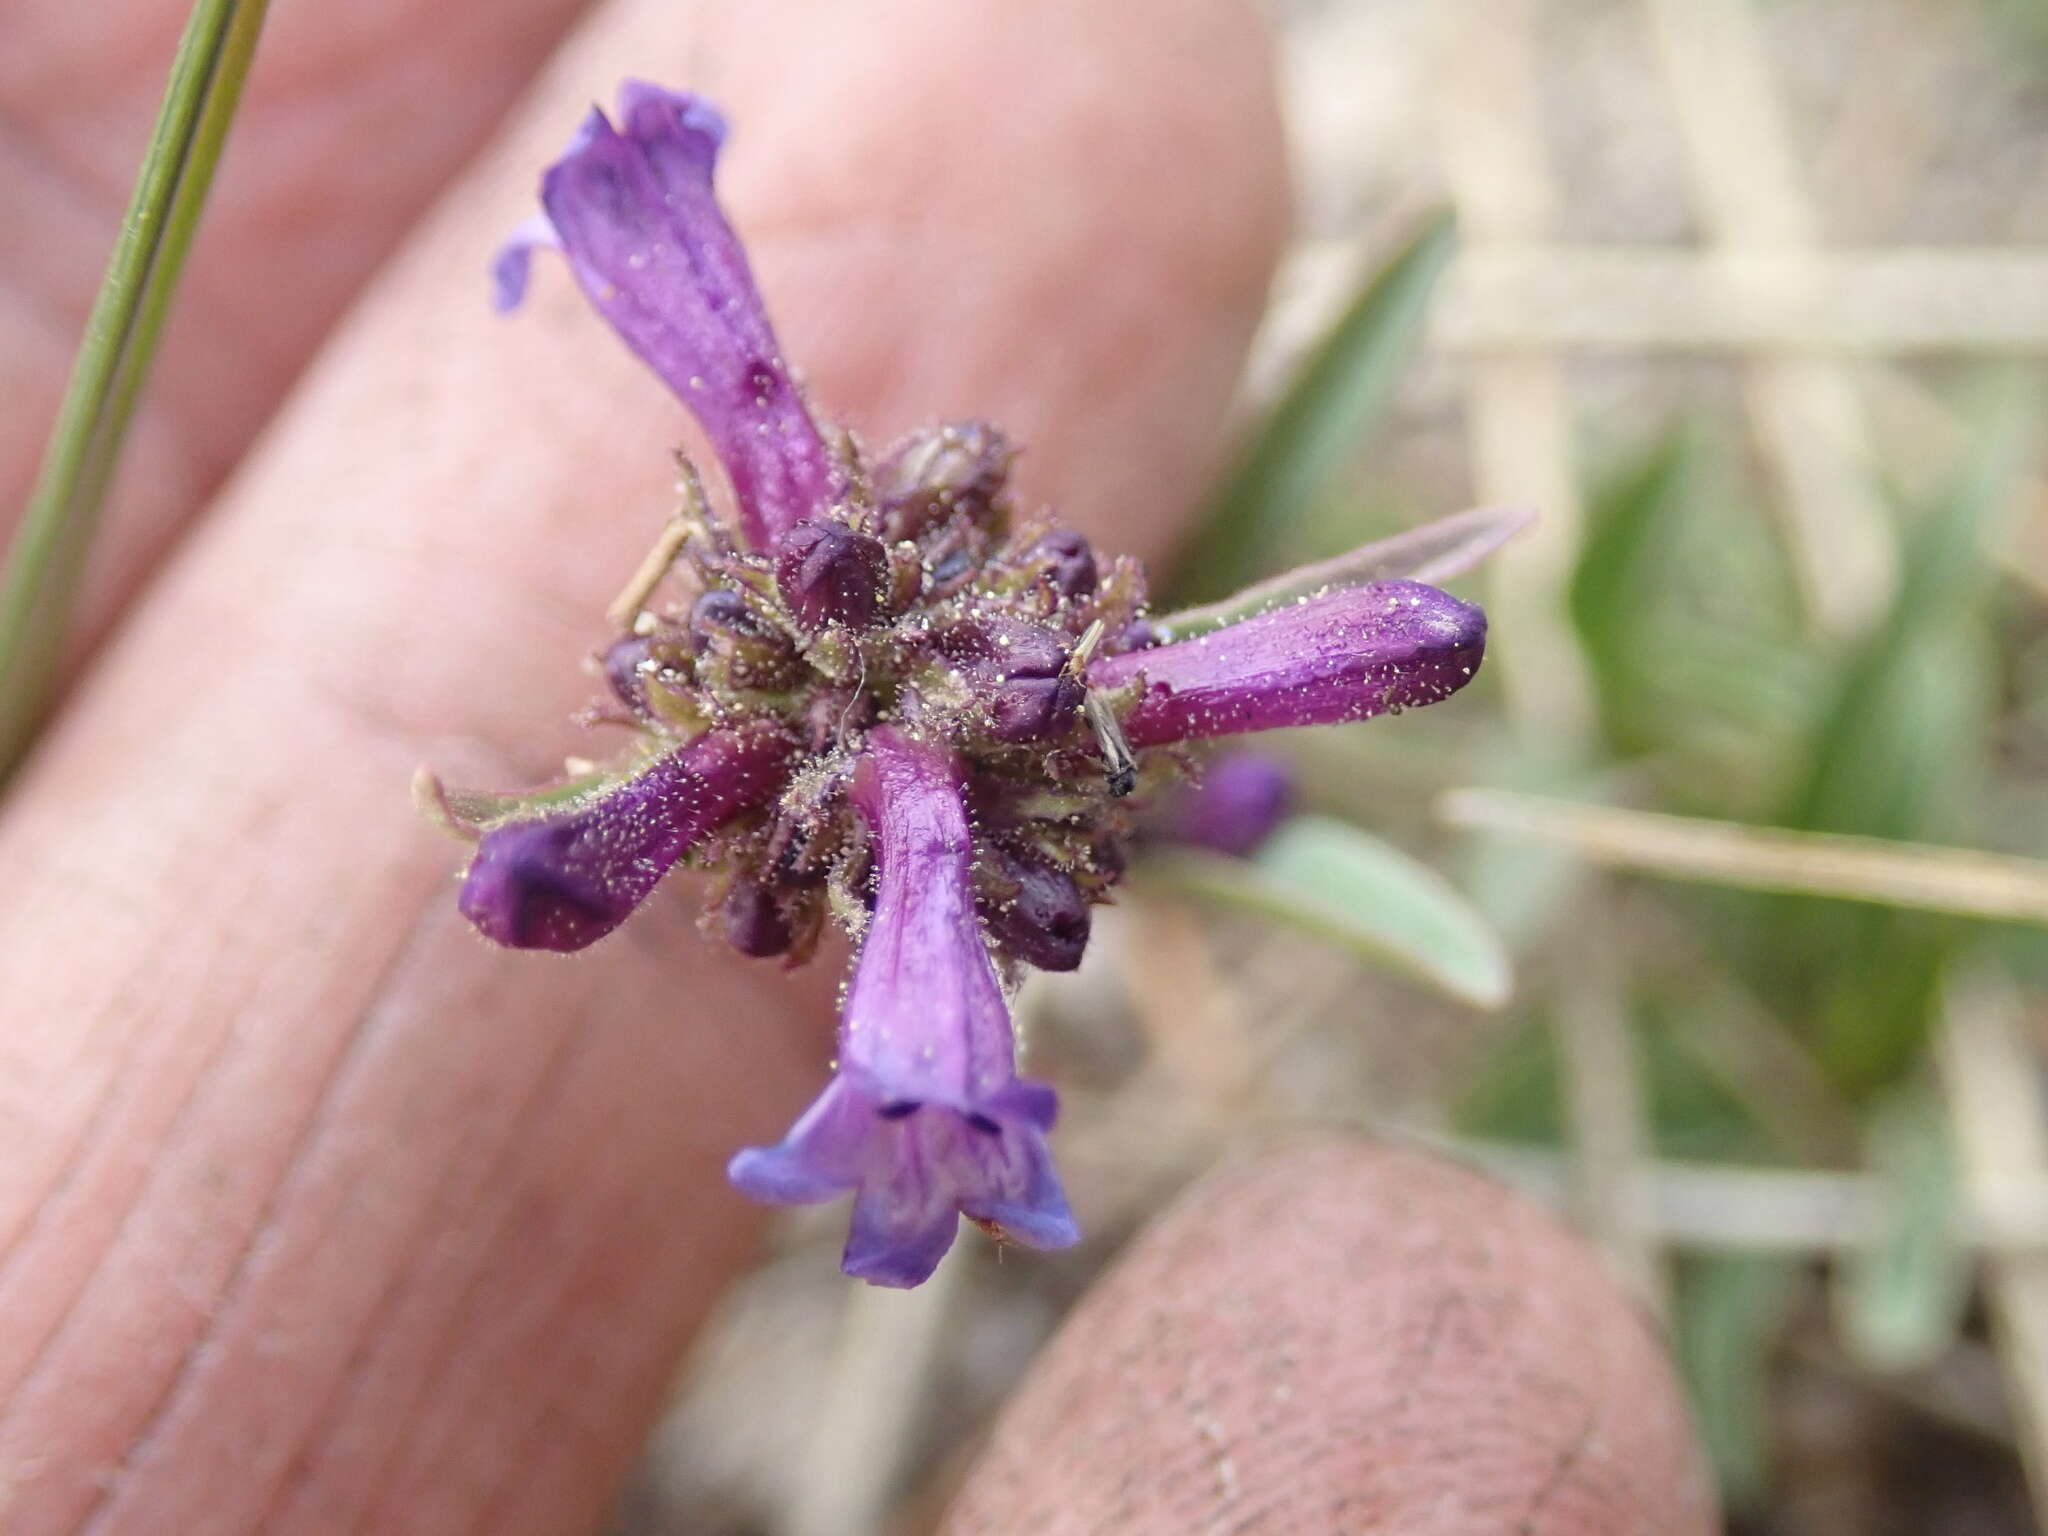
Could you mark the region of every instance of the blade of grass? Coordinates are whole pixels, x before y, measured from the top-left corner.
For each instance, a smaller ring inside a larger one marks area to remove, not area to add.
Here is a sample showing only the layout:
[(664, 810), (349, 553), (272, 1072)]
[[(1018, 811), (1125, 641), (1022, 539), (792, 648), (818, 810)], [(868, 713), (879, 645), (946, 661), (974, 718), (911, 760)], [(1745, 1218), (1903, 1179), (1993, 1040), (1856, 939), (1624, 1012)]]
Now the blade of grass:
[(1427, 217), (1413, 236), (1370, 278), (1291, 382), (1214, 497), (1176, 573), (1173, 595), (1181, 601), (1214, 600), (1260, 574), (1260, 562), (1275, 546), (1275, 535), (1296, 526), (1319, 490), (1379, 414), (1420, 337), (1430, 295), (1455, 246), (1455, 219), (1444, 209)]
[(0, 576), (0, 776), (10, 771), (32, 741), (49, 699), (71, 606), (138, 394), (151, 362), (236, 107), (268, 0), (198, 0), (175, 55), (165, 97), (36, 482)]
[(1335, 588), (1402, 579), (1440, 585), (1472, 569), (1536, 519), (1533, 509), (1514, 507), (1482, 507), (1448, 517), (1366, 545), (1338, 556), (1260, 581), (1231, 596), (1212, 603), (1152, 618), (1149, 622), (1162, 643), (1184, 640), (1234, 624), (1264, 611)]
[(1469, 789), (1453, 791), (1439, 802), (1439, 815), (1451, 826), (1523, 837), (1562, 846), (1594, 863), (1687, 881), (1744, 889), (1811, 895), (2048, 927), (2048, 862), (1961, 849), (1830, 834), (1804, 833), (1625, 809), (1564, 802), (1502, 791)]
[[(1879, 624), (1846, 653), (1830, 699), (1810, 734), (1800, 781), (1777, 819), (1798, 830), (1940, 843), (1962, 839), (1984, 794), (1995, 728), (1998, 671), (1986, 619), (1997, 574), (1984, 553), (2016, 475), (2032, 460), (2039, 395), (2026, 373), (1988, 373), (1968, 450), (1951, 486), (1918, 518), (1909, 538), (1895, 602)], [(1775, 990), (1808, 1005), (1811, 1032), (1832, 1074), (1843, 1084), (1874, 1088), (1904, 1070), (1928, 1038), (1939, 975), (1956, 934), (1922, 918), (1841, 907), (1782, 902), (1764, 919)]]
[(1871, 1113), (1866, 1161), (1887, 1192), (1879, 1229), (1834, 1272), (1832, 1298), (1839, 1330), (1852, 1356), (1867, 1369), (1888, 1374), (1927, 1367), (1943, 1356), (1956, 1340), (1970, 1295), (1971, 1268), (1960, 1220), (1964, 1207), (1954, 1153), (1941, 1104), (1930, 1084), (1916, 1079), (1878, 1100)]
[[(2044, 1130), (2040, 1090), (2041, 1055), (2026, 1015), (2026, 1003), (1995, 973), (1974, 967), (1960, 971), (1944, 988), (1942, 1026), (1935, 1038), (1934, 1058), (1965, 1186), (1975, 1205), (2002, 1213), (2016, 1213), (2048, 1183), (2048, 1130)], [(2022, 1457), (2037, 1511), (2048, 1510), (2048, 1254), (2010, 1252), (1991, 1256), (1985, 1283), (1996, 1346), (2010, 1386)]]
[(1768, 1480), (1771, 1443), (1768, 1388), (1771, 1358), (1787, 1316), (1797, 1296), (1797, 1272), (1789, 1260), (1758, 1255), (1710, 1255), (1695, 1260), (1682, 1274), (1675, 1314), (1674, 1347), (1692, 1399), (1700, 1433), (1716, 1471), (1724, 1499), (1739, 1509), (1760, 1500)]

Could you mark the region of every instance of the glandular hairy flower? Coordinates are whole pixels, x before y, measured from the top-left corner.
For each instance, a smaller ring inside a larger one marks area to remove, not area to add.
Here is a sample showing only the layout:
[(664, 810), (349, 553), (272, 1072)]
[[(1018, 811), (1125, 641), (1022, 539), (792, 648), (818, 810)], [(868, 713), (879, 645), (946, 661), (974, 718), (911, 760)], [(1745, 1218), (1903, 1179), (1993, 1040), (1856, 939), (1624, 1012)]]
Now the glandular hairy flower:
[(1484, 653), (1481, 611), (1413, 580), (1332, 581), (1196, 632), (1149, 620), (1143, 571), (1043, 516), (1020, 517), (1009, 493), (1013, 448), (993, 425), (966, 421), (922, 429), (878, 456), (816, 414), (782, 355), (739, 243), (712, 195), (724, 120), (699, 98), (629, 82), (615, 122), (595, 110), (541, 180), (542, 215), (519, 227), (493, 267), (497, 304), (519, 303), (535, 249), (558, 249), (591, 302), (695, 415), (719, 458), (731, 497), (714, 508), (686, 465), (683, 504), (599, 659), (610, 700), (592, 717), (625, 724), (634, 740), (613, 764), (523, 795), (450, 791), (424, 777), (424, 807), (475, 844), (459, 905), (485, 936), (513, 948), (577, 950), (606, 936), (678, 865), (718, 873), (708, 922), (741, 954), (801, 963), (833, 920), (859, 942), (831, 1081), (783, 1140), (736, 1156), (731, 1179), (754, 1197), (781, 1204), (854, 1196), (846, 1271), (880, 1284), (918, 1284), (951, 1246), (961, 1214), (1029, 1247), (1064, 1247), (1079, 1236), (1046, 1147), (1057, 1105), (1051, 1088), (1019, 1076), (1005, 989), (1028, 967), (1071, 970), (1086, 949), (1090, 912), (1122, 875), (1132, 801), (1190, 766), (1181, 743), (1224, 734), (1362, 718), (1441, 700), (1470, 680)]

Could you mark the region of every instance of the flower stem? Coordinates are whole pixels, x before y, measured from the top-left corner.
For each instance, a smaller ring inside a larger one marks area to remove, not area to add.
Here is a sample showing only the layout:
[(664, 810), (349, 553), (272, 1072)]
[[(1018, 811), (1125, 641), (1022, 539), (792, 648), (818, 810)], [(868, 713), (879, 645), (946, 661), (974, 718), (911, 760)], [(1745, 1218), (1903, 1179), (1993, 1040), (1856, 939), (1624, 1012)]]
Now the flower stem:
[(139, 390), (145, 378), (243, 86), (268, 0), (197, 0), (176, 55), (164, 101), (30, 498), (0, 574), (0, 776), (11, 770), (33, 740), (48, 704), (75, 595)]

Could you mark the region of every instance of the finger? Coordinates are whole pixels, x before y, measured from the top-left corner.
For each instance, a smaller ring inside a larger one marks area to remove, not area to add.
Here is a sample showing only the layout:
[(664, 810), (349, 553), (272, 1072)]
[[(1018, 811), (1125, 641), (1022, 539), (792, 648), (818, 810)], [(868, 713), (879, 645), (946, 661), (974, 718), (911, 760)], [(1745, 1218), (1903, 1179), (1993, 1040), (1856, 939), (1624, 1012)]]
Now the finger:
[(1702, 1536), (1716, 1528), (1708, 1483), (1660, 1342), (1588, 1248), (1542, 1211), (1471, 1171), (1417, 1152), (1331, 1138), (1281, 1149), (1205, 1180), (1153, 1226), (1077, 1309), (1008, 1408), (944, 1528), (950, 1533), (1161, 1533), (1229, 1529), (1457, 1536), (1474, 1531), (1522, 1531), (1557, 1536)]
[[(425, 7), (402, 0), (274, 7), (156, 371), (135, 426), (132, 450), (79, 614), (80, 630), (95, 635), (160, 555), (167, 540), (234, 464), (332, 321), (442, 183), (472, 154), (587, 0), (457, 0)], [(179, 0), (124, 0), (80, 6), (66, 0), (15, 0), (0, 55), (0, 202), (10, 213), (0, 237), (0, 399), (0, 545), (25, 499), (139, 162), (189, 4)]]
[(829, 975), (805, 992), (695, 943), (681, 898), (574, 962), (486, 950), (453, 915), (452, 852), (414, 823), (401, 789), (415, 761), (512, 782), (542, 773), (570, 738), (546, 725), (588, 695), (573, 659), (603, 639), (597, 614), (664, 514), (678, 410), (552, 273), (518, 324), (490, 322), (479, 287), (484, 257), (589, 99), (629, 71), (715, 91), (737, 122), (726, 191), (784, 335), (821, 398), (877, 429), (968, 410), (1001, 416), (1030, 443), (1026, 487), (1077, 508), (1106, 536), (1157, 537), (1197, 485), (1280, 228), (1276, 136), (1258, 29), (1231, 0), (1049, 3), (781, 0), (739, 8), (638, 0), (605, 11), (552, 68), (502, 148), (443, 205), (315, 369), (258, 458), (118, 640), (0, 818), (0, 972), (10, 976), (8, 1156), (0, 1181), (0, 1445), (9, 1532), (67, 1529), (97, 1508), (111, 1529), (422, 1530), (564, 1531), (588, 1524), (637, 1442), (686, 1335), (752, 1242), (752, 1216), (719, 1177), (736, 1146), (772, 1139), (823, 1075)]

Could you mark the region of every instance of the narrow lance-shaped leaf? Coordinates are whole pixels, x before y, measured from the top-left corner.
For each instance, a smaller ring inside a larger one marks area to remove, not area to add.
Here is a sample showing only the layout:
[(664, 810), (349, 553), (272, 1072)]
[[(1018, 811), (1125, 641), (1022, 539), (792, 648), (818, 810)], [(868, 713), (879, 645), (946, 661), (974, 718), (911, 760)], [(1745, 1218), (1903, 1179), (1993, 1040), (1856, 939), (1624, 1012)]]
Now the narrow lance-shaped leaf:
[[(2006, 491), (2034, 441), (2037, 397), (2032, 390), (2007, 386), (1993, 394), (1955, 486), (1913, 531), (1898, 597), (1887, 619), (1845, 663), (1835, 699), (1813, 737), (1811, 767), (1785, 821), (1803, 830), (1946, 842), (1964, 836), (1986, 769), (1994, 701), (1984, 607), (1995, 576), (1984, 553), (1985, 537), (2009, 500)], [(1823, 1054), (1842, 1082), (1865, 1087), (1886, 1081), (1912, 1057), (1931, 1022), (1934, 989), (1954, 932), (1924, 919), (1788, 902), (1772, 926), (1781, 973), (1814, 998)]]
[(1153, 631), (1164, 643), (1192, 638), (1331, 589), (1399, 579), (1439, 585), (1471, 570), (1535, 520), (1533, 509), (1484, 507), (1457, 514), (1256, 583), (1225, 599), (1150, 619)]
[(1438, 873), (1393, 846), (1341, 822), (1306, 815), (1285, 823), (1249, 862), (1187, 849), (1163, 853), (1144, 866), (1148, 877), (1205, 899), (1258, 913), (1316, 933), (1375, 963), (1428, 983), (1458, 1000), (1489, 1009), (1504, 1005), (1512, 989), (1511, 964), (1506, 951), (1480, 914)]
[(1834, 1299), (1844, 1338), (1856, 1355), (1873, 1370), (1900, 1371), (1928, 1365), (1945, 1353), (1956, 1337), (1970, 1293), (1971, 1259), (1961, 1244), (1954, 1220), (1961, 1204), (1956, 1162), (1941, 1107), (1930, 1088), (1916, 1085), (1892, 1094), (1878, 1104), (1870, 1117), (1867, 1158), (1887, 1196), (1878, 1232), (1869, 1247), (1852, 1255), (1838, 1270)]
[(1785, 1259), (1751, 1255), (1712, 1255), (1687, 1264), (1675, 1297), (1674, 1343), (1700, 1431), (1725, 1499), (1738, 1508), (1761, 1496), (1769, 1475), (1768, 1393), (1771, 1353), (1797, 1292), (1797, 1269)]

